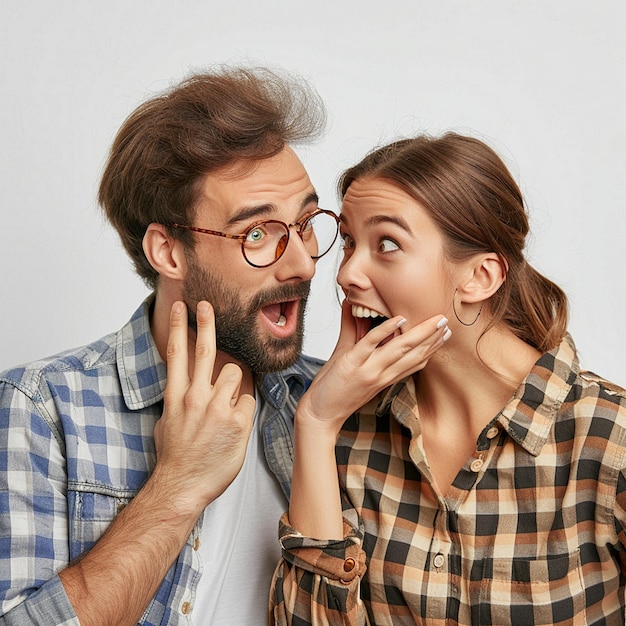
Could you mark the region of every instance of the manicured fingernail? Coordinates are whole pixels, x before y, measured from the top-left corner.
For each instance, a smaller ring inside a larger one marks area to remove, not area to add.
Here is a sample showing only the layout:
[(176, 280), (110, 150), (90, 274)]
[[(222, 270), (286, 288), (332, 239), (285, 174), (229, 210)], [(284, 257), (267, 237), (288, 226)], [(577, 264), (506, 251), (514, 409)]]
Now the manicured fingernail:
[(407, 320), (404, 318), (403, 318), (396, 324), (396, 328), (399, 328), (405, 324)]
[(444, 342), (448, 340), (451, 336), (452, 335), (452, 331), (448, 328), (447, 327), (443, 335), (443, 340)]
[(448, 319), (446, 317), (442, 317), (437, 324), (436, 328), (439, 329), (443, 327), (448, 323)]

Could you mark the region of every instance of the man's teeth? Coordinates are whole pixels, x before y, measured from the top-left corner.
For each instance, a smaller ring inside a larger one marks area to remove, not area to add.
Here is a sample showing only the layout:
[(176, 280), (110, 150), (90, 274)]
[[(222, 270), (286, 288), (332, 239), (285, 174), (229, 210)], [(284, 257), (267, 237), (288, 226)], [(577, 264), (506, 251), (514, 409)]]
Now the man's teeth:
[(363, 306), (353, 305), (352, 308), (352, 313), (353, 317), (364, 318), (375, 318), (382, 315), (376, 311)]
[(281, 327), (286, 325), (286, 318), (282, 313), (276, 323), (276, 325)]

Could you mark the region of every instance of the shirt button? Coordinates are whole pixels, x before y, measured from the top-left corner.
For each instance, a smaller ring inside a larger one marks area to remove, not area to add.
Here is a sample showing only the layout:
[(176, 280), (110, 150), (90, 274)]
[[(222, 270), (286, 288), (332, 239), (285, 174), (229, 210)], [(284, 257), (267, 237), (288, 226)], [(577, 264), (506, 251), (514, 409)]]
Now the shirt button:
[(197, 552), (200, 546), (200, 540), (197, 536), (194, 540), (193, 547), (194, 550)]
[(191, 612), (191, 604), (187, 601), (182, 604), (181, 609), (182, 614), (187, 615)]
[(439, 553), (434, 558), (433, 563), (436, 568), (440, 568), (444, 565), (445, 561), (445, 558), (443, 554)]
[(496, 437), (498, 435), (499, 431), (498, 427), (497, 426), (493, 426), (487, 431), (486, 436), (488, 439), (492, 439)]
[(470, 466), (471, 470), (476, 473), (479, 472), (483, 465), (483, 460), (480, 458), (478, 458), (473, 460)]
[(343, 568), (345, 572), (349, 572), (353, 570), (356, 564), (355, 560), (353, 558), (350, 558), (346, 559), (343, 565)]

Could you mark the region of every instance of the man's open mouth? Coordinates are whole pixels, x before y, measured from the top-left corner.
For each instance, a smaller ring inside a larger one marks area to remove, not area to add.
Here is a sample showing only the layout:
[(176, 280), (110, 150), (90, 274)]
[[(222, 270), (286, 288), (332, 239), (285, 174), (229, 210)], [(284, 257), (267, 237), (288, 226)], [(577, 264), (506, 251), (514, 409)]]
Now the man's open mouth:
[(260, 310), (261, 314), (272, 333), (278, 337), (287, 337), (297, 331), (300, 315), (299, 311), (304, 302), (298, 298), (273, 303), (263, 306)]
[(273, 303), (262, 308), (263, 314), (277, 326), (281, 327), (286, 325), (287, 319), (287, 315), (291, 307), (296, 301), (287, 301), (285, 302), (281, 302)]

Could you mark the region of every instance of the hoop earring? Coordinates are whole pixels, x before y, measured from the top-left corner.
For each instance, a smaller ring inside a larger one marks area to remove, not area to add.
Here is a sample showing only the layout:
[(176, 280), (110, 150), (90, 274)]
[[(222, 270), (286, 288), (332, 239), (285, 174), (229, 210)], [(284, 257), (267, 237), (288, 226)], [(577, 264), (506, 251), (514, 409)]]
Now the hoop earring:
[(483, 309), (484, 301), (482, 302), (479, 310), (472, 322), (467, 323), (460, 319), (455, 307), (455, 296), (457, 292), (456, 288), (453, 297), (452, 306), (454, 314), (459, 323), (467, 327), (473, 326), (477, 321)]

